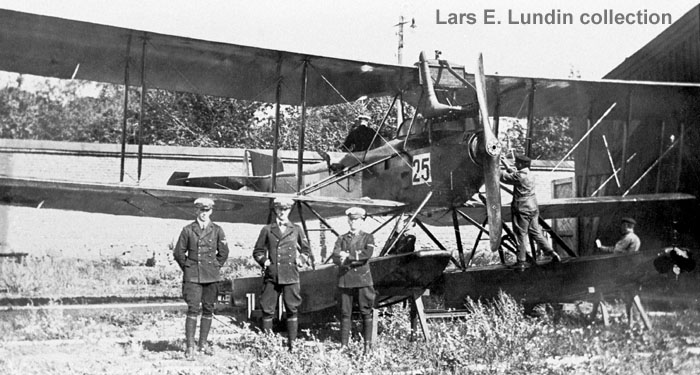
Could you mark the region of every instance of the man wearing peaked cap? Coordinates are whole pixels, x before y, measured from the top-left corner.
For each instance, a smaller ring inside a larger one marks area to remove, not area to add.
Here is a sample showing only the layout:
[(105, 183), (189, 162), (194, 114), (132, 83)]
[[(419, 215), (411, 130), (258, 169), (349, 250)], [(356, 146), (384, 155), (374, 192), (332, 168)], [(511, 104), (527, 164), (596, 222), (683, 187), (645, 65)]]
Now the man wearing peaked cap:
[(357, 207), (352, 207), (348, 209), (345, 212), (348, 217), (352, 219), (362, 219), (366, 216), (366, 212), (363, 208)]
[(360, 230), (360, 223), (365, 217), (366, 211), (359, 207), (353, 207), (346, 210), (350, 231), (338, 238), (335, 244), (332, 257), (334, 264), (339, 265), (338, 276), (338, 285), (341, 297), (341, 346), (348, 345), (351, 331), (353, 299), (357, 299), (363, 321), (364, 353), (371, 351), (372, 342), (373, 306), (376, 294), (368, 261), (372, 257), (375, 246), (373, 235)]
[(173, 251), (174, 258), (183, 271), (183, 296), (188, 306), (185, 329), (186, 337), (186, 358), (192, 358), (194, 354), (194, 337), (197, 326), (197, 319), (201, 311), (200, 330), (198, 349), (206, 354), (211, 354), (211, 348), (207, 340), (212, 321), (213, 313), (218, 291), (218, 283), (221, 279), (220, 269), (226, 261), (229, 251), (225, 234), (222, 228), (210, 220), (211, 213), (214, 206), (214, 200), (202, 196), (194, 201), (196, 220), (183, 228)]
[(291, 208), (294, 204), (294, 200), (289, 198), (279, 197), (274, 199), (273, 205), (274, 207), (278, 207)]
[(297, 311), (302, 302), (299, 281), (299, 268), (306, 264), (311, 256), (311, 252), (309, 244), (302, 229), (297, 225), (290, 222), (288, 217), (294, 203), (293, 199), (278, 197), (273, 203), (275, 217), (273, 222), (263, 227), (256, 242), (253, 252), (253, 258), (263, 269), (263, 288), (260, 299), (260, 304), (263, 311), (262, 322), (262, 329), (264, 333), (271, 333), (273, 320), (278, 298), (282, 294), (286, 311), (288, 338), (288, 349), (292, 351), (294, 341), (297, 335), (298, 327)]
[(370, 148), (375, 137), (376, 132), (368, 126), (370, 118), (369, 116), (359, 115), (357, 119), (356, 123), (348, 134), (342, 145), (342, 151), (351, 152), (355, 152), (364, 151)]
[(531, 159), (525, 155), (515, 155), (515, 161), (516, 171), (504, 164), (507, 170), (501, 172), (500, 181), (513, 186), (513, 196), (511, 207), (513, 229), (517, 242), (517, 261), (514, 266), (518, 271), (529, 267), (527, 260), (527, 250), (530, 236), (546, 256), (550, 256), (552, 262), (560, 262), (560, 257), (553, 249), (550, 243), (544, 237), (539, 222), (539, 210), (535, 192), (535, 180), (530, 171)]
[(636, 222), (633, 218), (625, 217), (620, 220), (620, 228), (622, 236), (616, 243), (614, 246), (602, 246), (600, 240), (596, 238), (596, 245), (599, 250), (604, 252), (621, 253), (635, 252), (638, 251), (641, 245), (641, 241), (638, 236), (634, 233), (634, 229)]
[(196, 207), (201, 208), (212, 209), (214, 206), (214, 202), (212, 199), (205, 197), (200, 197), (195, 200), (194, 203)]

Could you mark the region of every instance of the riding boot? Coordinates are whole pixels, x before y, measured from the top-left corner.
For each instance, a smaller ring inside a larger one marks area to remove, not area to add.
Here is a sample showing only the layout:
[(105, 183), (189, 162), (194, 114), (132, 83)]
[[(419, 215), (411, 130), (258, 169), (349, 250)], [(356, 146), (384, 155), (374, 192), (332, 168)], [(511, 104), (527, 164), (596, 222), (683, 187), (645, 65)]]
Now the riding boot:
[(294, 343), (294, 339), (295, 340), (297, 336), (298, 326), (298, 322), (297, 317), (292, 317), (294, 318), (288, 318), (287, 320), (288, 342), (287, 346), (289, 351), (292, 351)]
[(352, 322), (350, 318), (342, 318), (341, 321), (341, 326), (340, 330), (341, 336), (341, 346), (347, 346), (349, 342), (350, 335)]
[(198, 345), (198, 351), (202, 352), (207, 355), (212, 355), (212, 347), (208, 344), (207, 340), (210, 329), (212, 322), (212, 317), (201, 316), (200, 325), (200, 333)]
[(363, 317), (364, 340), (364, 354), (369, 354), (372, 349), (372, 343), (373, 339), (372, 335), (373, 329), (373, 319), (370, 315), (369, 317)]
[(185, 334), (186, 332), (186, 346), (185, 357), (189, 359), (194, 358), (195, 342), (195, 334), (197, 326), (197, 316), (187, 316), (186, 321)]
[(271, 317), (263, 317), (262, 320), (262, 332), (265, 334), (270, 334), (272, 333), (273, 323), (273, 318)]

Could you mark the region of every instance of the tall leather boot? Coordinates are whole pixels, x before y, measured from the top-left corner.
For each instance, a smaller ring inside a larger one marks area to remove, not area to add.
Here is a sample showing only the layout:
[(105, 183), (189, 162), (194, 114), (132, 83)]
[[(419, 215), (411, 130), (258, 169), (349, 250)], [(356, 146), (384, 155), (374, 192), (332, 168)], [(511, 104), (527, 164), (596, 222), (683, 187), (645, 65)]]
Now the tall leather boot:
[(296, 315), (295, 317), (289, 318), (287, 320), (288, 342), (287, 346), (289, 351), (292, 351), (294, 344), (294, 340), (295, 340), (297, 336), (298, 326), (298, 321)]
[(197, 316), (187, 316), (186, 321), (185, 331), (186, 337), (186, 346), (185, 357), (191, 360), (194, 356), (195, 344), (195, 334), (197, 326)]
[(212, 322), (212, 316), (202, 316), (200, 323), (200, 334), (198, 344), (198, 351), (202, 352), (207, 355), (213, 355), (212, 348), (208, 343), (207, 340), (210, 329)]
[(262, 332), (265, 334), (270, 334), (272, 333), (273, 323), (273, 318), (271, 317), (263, 317), (262, 320)]
[(369, 317), (364, 317), (363, 320), (364, 354), (366, 355), (371, 353), (372, 349), (372, 343), (373, 339), (372, 335), (373, 327), (373, 319), (370, 315)]
[(347, 346), (349, 343), (352, 322), (350, 318), (342, 318), (341, 320), (340, 335), (341, 346)]

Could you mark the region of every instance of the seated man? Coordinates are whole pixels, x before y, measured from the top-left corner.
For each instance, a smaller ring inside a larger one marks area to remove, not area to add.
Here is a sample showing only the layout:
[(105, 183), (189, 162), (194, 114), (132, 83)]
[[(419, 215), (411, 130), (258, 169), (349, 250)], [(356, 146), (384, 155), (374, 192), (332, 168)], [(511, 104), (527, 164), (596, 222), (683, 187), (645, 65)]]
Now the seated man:
[(341, 146), (341, 151), (354, 152), (364, 151), (369, 149), (375, 136), (376, 132), (368, 126), (370, 117), (362, 115), (357, 117), (357, 121)]
[(621, 219), (621, 228), (622, 238), (613, 246), (602, 246), (600, 240), (596, 238), (596, 246), (601, 252), (624, 253), (635, 252), (639, 250), (641, 243), (640, 239), (634, 232), (634, 227), (637, 223), (634, 219), (627, 217)]

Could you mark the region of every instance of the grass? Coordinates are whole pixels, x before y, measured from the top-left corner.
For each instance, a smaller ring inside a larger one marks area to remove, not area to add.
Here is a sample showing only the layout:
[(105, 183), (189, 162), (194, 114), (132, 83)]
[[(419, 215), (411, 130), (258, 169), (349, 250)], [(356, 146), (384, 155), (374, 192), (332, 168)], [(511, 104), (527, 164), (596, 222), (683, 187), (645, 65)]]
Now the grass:
[[(700, 363), (698, 348), (700, 344), (700, 313), (694, 310), (652, 317), (655, 329), (649, 332), (637, 326), (628, 329), (625, 317), (614, 315), (612, 326), (605, 327), (582, 318), (580, 314), (563, 311), (546, 313), (541, 308), (537, 316), (524, 315), (522, 306), (505, 294), (492, 303), (468, 301), (466, 305), (471, 312), (465, 319), (431, 320), (429, 326), (434, 339), (429, 343), (419, 340), (412, 341), (407, 310), (397, 306), (381, 310), (379, 326), (380, 331), (372, 356), (363, 356), (361, 340), (356, 336), (347, 349), (341, 350), (338, 344), (338, 322), (301, 329), (301, 339), (293, 353), (286, 352), (284, 334), (260, 335), (246, 323), (235, 323), (225, 316), (217, 316), (214, 331), (215, 357), (198, 357), (195, 369), (177, 371), (172, 373), (328, 374), (435, 374), (692, 374)], [(36, 313), (0, 322), (0, 330), (7, 333), (2, 340), (82, 339), (92, 342), (111, 337), (123, 338), (133, 348), (124, 353), (114, 352), (109, 363), (118, 363), (120, 357), (128, 359), (132, 370), (141, 373), (170, 373), (154, 370), (155, 362), (166, 367), (182, 362), (182, 313), (115, 313), (92, 317), (69, 317), (54, 313)], [(20, 368), (19, 357), (10, 355), (1, 360), (13, 368)], [(151, 330), (150, 339), (129, 340), (144, 330)], [(168, 340), (166, 331), (178, 338)]]
[[(146, 260), (142, 262), (126, 261), (119, 258), (104, 260), (94, 260), (44, 256), (42, 257), (29, 257), (22, 264), (6, 260), (0, 261), (0, 297), (21, 297), (114, 296), (160, 296), (175, 297), (181, 294), (182, 272), (176, 264), (172, 263), (153, 265)], [(233, 278), (254, 273), (259, 267), (247, 258), (230, 258), (221, 270), (225, 278)]]

